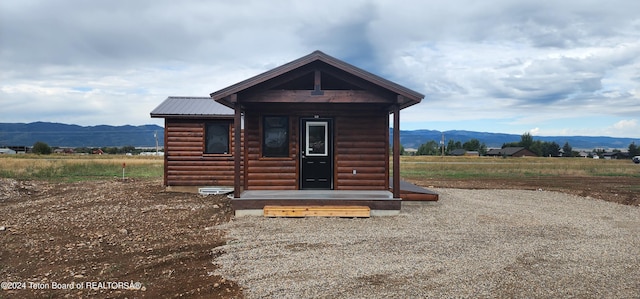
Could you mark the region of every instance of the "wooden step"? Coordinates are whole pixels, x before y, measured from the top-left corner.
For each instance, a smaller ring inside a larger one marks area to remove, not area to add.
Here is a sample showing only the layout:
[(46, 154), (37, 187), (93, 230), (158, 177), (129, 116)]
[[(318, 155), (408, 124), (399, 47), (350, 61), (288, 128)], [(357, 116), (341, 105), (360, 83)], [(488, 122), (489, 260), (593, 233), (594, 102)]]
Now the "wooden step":
[(263, 210), (264, 217), (307, 217), (311, 216), (326, 217), (370, 217), (370, 208), (367, 206), (265, 206)]

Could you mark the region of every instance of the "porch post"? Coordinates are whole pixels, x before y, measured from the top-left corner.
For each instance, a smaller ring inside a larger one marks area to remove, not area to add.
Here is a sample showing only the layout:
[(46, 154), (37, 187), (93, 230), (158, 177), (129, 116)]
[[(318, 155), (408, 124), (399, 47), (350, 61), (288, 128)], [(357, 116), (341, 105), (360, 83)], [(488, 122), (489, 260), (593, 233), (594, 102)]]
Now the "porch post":
[(233, 93), (232, 98), (232, 102), (235, 102), (234, 107), (234, 198), (239, 198), (241, 189), (241, 161), (242, 157), (241, 144), (241, 129), (242, 131), (241, 122), (241, 107), (237, 100), (237, 95)]
[(393, 190), (393, 194), (394, 198), (400, 198), (400, 117), (399, 113), (400, 113), (399, 105), (395, 104), (393, 107), (394, 122), (393, 127)]

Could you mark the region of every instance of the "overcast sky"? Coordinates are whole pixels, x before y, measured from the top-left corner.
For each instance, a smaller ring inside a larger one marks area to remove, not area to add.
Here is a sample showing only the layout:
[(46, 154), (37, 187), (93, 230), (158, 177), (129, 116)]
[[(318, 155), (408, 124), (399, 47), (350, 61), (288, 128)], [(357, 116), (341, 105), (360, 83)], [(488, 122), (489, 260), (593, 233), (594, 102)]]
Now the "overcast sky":
[(0, 122), (23, 122), (46, 121), (85, 125), (162, 124), (162, 120), (149, 118), (149, 113), (168, 96), (203, 96), (318, 50), (424, 94), (423, 102), (401, 112), (401, 129), (465, 130), (538, 135), (571, 135), (640, 137), (640, 1), (628, 0), (552, 0), (516, 1), (512, 0), (458, 1), (348, 1), (258, 0), (254, 1), (76, 0), (1, 0), (0, 5)]

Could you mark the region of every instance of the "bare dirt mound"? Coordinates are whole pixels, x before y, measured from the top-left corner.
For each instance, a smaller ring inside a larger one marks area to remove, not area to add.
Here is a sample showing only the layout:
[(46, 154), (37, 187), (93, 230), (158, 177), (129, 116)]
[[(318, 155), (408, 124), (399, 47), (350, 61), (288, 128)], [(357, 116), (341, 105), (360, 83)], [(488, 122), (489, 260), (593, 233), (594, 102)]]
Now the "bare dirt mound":
[(111, 298), (117, 297), (156, 298), (186, 297), (193, 298), (242, 297), (242, 291), (238, 285), (214, 274), (214, 260), (221, 252), (213, 249), (225, 243), (225, 234), (215, 226), (229, 220), (232, 214), (230, 204), (226, 197), (164, 192), (160, 181), (134, 180), (120, 180), (73, 183), (24, 182), (8, 179), (0, 179), (0, 274), (3, 284), (0, 297), (38, 298), (47, 297), (82, 297)]

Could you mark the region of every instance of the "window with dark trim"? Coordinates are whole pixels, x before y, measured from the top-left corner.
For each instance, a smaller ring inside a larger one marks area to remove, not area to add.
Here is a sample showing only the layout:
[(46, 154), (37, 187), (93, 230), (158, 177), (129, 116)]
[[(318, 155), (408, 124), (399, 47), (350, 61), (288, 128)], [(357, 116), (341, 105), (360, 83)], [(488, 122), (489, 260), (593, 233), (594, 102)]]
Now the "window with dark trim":
[(205, 154), (229, 154), (230, 136), (229, 132), (230, 124), (229, 122), (211, 122), (205, 124)]
[(287, 116), (265, 116), (263, 119), (262, 153), (262, 157), (289, 157), (289, 122)]

